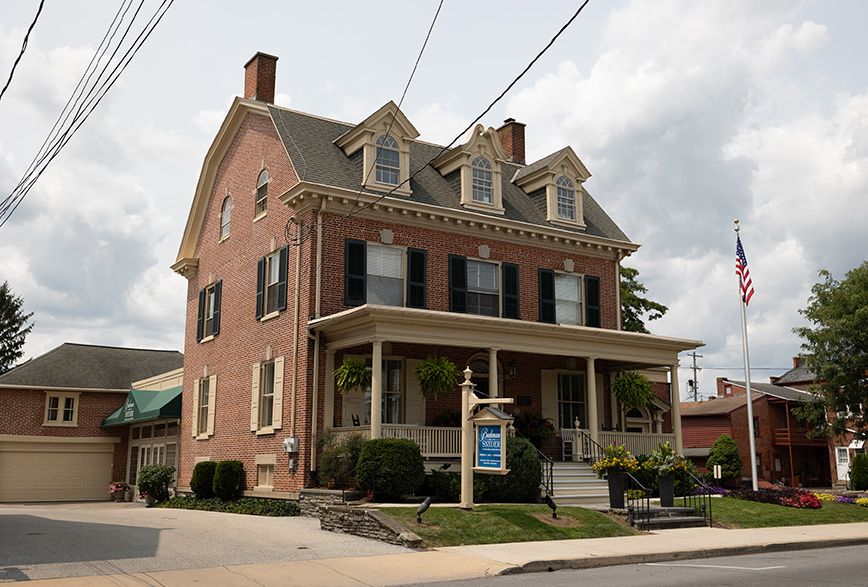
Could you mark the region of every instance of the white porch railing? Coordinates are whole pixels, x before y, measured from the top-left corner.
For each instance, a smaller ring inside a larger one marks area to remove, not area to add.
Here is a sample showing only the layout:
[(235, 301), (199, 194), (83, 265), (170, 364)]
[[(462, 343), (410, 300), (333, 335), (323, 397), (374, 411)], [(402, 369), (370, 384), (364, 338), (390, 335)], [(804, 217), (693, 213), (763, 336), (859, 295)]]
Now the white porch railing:
[(653, 433), (640, 433), (618, 432), (603, 431), (599, 433), (599, 444), (604, 447), (613, 444), (625, 444), (630, 454), (635, 456), (645, 454), (649, 454), (653, 451), (658, 450), (658, 445), (670, 441), (670, 445), (675, 449), (676, 438), (675, 434)]
[[(408, 439), (419, 445), (423, 457), (430, 458), (456, 458), (461, 456), (461, 428), (437, 427), (391, 424), (382, 424), (382, 437)], [(366, 438), (370, 438), (370, 425), (362, 426), (333, 428), (333, 431), (340, 436), (360, 434)]]

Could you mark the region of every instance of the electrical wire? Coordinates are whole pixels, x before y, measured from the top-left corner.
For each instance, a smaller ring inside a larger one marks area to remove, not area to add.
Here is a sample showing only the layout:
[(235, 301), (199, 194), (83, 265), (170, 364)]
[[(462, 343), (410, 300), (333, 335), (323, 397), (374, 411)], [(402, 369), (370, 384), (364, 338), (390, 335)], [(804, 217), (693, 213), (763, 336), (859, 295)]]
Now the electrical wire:
[(98, 74), (95, 81), (91, 81), (103, 59), (106, 55), (132, 4), (122, 4), (95, 54), (39, 152), (12, 193), (0, 205), (0, 228), (9, 219), (48, 166), (87, 120), (135, 56), (172, 5), (175, 0), (164, 0), (112, 68), (111, 64), (126, 40), (144, 4), (142, 0), (107, 61)]
[(30, 34), (34, 28), (40, 15), (44, 5), (44, 0), (41, 0), (36, 14), (24, 37), (21, 49), (19, 54), (15, 60), (11, 69), (9, 77), (6, 83), (0, 92), (0, 98), (1, 100), (12, 80), (18, 64), (23, 56), (28, 44)]
[[(583, 10), (590, 0), (585, 0), (574, 13), (543, 48), (505, 89), (463, 130), (447, 145), (443, 146), (439, 152), (414, 172), (405, 180), (401, 182), (386, 193), (379, 196), (363, 206), (339, 217), (317, 224), (313, 224), (308, 227), (312, 231), (318, 226), (323, 226), (342, 221), (367, 209), (394, 193), (398, 188), (408, 183), (419, 173), (426, 168), (450, 148), (462, 137), (503, 98), (547, 51), (573, 22)], [(291, 242), (295, 247), (303, 242), (301, 235), (295, 242)], [(362, 191), (363, 187), (359, 192), (358, 198)]]

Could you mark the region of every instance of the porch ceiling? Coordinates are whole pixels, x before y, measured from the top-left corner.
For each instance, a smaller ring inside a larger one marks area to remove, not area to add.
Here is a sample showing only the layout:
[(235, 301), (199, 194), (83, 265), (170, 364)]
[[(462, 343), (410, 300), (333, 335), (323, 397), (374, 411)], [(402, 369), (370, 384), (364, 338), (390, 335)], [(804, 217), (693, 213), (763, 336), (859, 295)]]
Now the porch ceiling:
[(320, 332), (325, 338), (325, 346), (330, 351), (380, 341), (475, 348), (494, 348), (498, 350), (562, 356), (593, 357), (632, 366), (671, 366), (677, 359), (678, 353), (704, 346), (701, 341), (674, 338), (623, 331), (576, 326), (556, 325), (454, 313), (369, 304), (309, 322), (311, 332)]

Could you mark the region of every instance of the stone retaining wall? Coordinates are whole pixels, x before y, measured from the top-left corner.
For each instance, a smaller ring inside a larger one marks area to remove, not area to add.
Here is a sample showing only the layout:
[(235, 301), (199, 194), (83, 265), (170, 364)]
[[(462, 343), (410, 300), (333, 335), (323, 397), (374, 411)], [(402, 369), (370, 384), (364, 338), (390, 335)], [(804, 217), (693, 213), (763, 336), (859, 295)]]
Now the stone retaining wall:
[(336, 532), (341, 532), (378, 540), (397, 545), (413, 548), (420, 548), (423, 540), (417, 535), (378, 510), (345, 506), (326, 506), (319, 509), (321, 529)]
[(321, 489), (301, 489), (299, 492), (299, 500), (300, 514), (306, 516), (319, 517), (319, 508), (328, 506), (345, 504), (344, 498), (348, 501), (354, 501), (360, 499), (365, 496), (365, 492), (355, 491), (348, 491)]

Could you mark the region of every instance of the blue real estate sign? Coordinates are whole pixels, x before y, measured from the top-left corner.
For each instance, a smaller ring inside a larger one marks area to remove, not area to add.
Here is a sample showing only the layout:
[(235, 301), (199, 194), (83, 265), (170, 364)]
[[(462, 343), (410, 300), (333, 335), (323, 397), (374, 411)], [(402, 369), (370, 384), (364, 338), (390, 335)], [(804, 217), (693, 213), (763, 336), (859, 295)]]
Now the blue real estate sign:
[(477, 466), (483, 468), (502, 469), (503, 465), (501, 461), (503, 452), (502, 449), (502, 427), (499, 425), (478, 425), (477, 430)]

